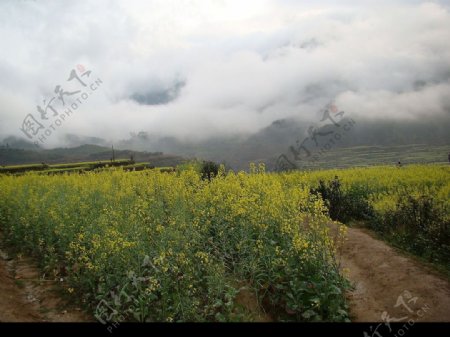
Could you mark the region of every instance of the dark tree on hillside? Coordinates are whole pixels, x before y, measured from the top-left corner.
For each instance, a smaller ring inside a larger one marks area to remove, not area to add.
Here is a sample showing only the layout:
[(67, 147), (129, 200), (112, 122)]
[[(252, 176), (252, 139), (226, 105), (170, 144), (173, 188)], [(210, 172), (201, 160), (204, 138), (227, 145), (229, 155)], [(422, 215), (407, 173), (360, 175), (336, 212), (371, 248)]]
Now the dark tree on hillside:
[(219, 164), (216, 163), (211, 161), (203, 161), (202, 165), (201, 170), (202, 179), (208, 179), (208, 181), (211, 181), (212, 178), (218, 175), (219, 169)]

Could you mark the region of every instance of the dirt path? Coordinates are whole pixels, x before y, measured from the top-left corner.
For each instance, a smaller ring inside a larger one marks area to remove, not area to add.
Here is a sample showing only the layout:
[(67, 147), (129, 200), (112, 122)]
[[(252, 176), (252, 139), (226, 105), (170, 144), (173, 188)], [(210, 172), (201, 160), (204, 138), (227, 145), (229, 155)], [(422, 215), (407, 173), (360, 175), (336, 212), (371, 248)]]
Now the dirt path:
[(77, 322), (94, 321), (79, 309), (68, 305), (57, 293), (55, 285), (58, 281), (44, 280), (40, 277), (38, 269), (31, 259), (26, 259), (20, 258), (10, 259), (6, 253), (0, 249), (0, 322)]
[(343, 268), (348, 268), (347, 275), (356, 288), (348, 294), (350, 305), (352, 321), (360, 322), (369, 321), (383, 321), (382, 316), (390, 318), (392, 322), (400, 318), (402, 323), (412, 319), (416, 322), (437, 321), (450, 322), (450, 285), (448, 281), (432, 270), (412, 258), (406, 257), (380, 240), (374, 238), (368, 230), (355, 228), (348, 228), (348, 238), (343, 247), (340, 258)]

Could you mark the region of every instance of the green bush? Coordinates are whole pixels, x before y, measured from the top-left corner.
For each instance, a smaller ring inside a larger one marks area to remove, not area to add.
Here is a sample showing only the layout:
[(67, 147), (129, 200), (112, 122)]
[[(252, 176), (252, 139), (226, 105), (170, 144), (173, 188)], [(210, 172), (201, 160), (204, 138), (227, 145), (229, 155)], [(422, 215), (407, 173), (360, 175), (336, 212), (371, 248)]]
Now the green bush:
[(209, 179), (207, 180), (210, 181), (211, 181), (212, 178), (217, 176), (219, 172), (219, 164), (216, 163), (211, 161), (205, 161), (202, 163), (201, 170), (201, 175), (203, 180)]
[(330, 218), (345, 223), (351, 220), (364, 220), (371, 219), (373, 215), (373, 210), (369, 202), (370, 191), (366, 188), (360, 185), (350, 185), (345, 191), (341, 187), (341, 183), (337, 175), (334, 179), (326, 183), (322, 180), (319, 181), (319, 185), (315, 188), (311, 188), (311, 193), (318, 195), (324, 200), (326, 206), (328, 207)]
[(384, 235), (390, 240), (411, 252), (435, 262), (442, 262), (448, 266), (450, 263), (450, 222), (448, 218), (448, 211), (443, 203), (438, 203), (433, 197), (426, 195), (413, 196), (404, 194), (399, 197), (395, 209), (388, 211), (383, 214), (378, 214), (372, 223), (373, 228)]

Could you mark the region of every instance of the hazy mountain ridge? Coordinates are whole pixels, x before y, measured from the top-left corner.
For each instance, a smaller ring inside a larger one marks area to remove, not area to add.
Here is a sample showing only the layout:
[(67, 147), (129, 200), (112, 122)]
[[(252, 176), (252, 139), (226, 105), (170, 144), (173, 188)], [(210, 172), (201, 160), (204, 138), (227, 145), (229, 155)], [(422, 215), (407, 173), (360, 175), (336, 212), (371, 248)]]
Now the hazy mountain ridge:
[[(46, 150), (40, 149), (35, 149), (31, 150), (25, 149), (19, 149), (8, 147), (0, 147), (0, 165), (16, 165), (20, 164), (45, 163), (50, 164), (61, 163), (84, 162), (110, 160), (113, 155), (112, 148), (89, 144), (84, 145), (71, 148), (59, 148)], [(131, 157), (137, 162), (150, 162), (151, 165), (158, 166), (175, 166), (184, 162), (184, 158), (179, 156), (162, 154), (162, 152), (145, 152), (129, 150), (118, 150), (114, 149), (114, 155), (115, 159), (131, 159)]]
[[(262, 161), (267, 161), (289, 151), (289, 147), (295, 145), (297, 141), (301, 142), (309, 137), (308, 130), (314, 123), (302, 123), (293, 119), (283, 119), (275, 121), (270, 125), (249, 136), (233, 137), (219, 137), (200, 142), (184, 142), (172, 137), (159, 138), (145, 133), (140, 134), (118, 143), (118, 147), (134, 148), (138, 149), (147, 148), (189, 157), (197, 157), (225, 163), (236, 169), (246, 169), (249, 162)], [(402, 121), (385, 120), (381, 121), (370, 121), (344, 118), (339, 124), (345, 125), (351, 120), (353, 124), (349, 132), (341, 129), (342, 137), (333, 146), (333, 148), (342, 148), (358, 146), (380, 146), (389, 147), (416, 144), (443, 145), (450, 145), (450, 115), (445, 117), (426, 120)], [(331, 124), (316, 129), (319, 134), (335, 132), (340, 131)], [(325, 143), (329, 137), (323, 137), (317, 136), (318, 149)]]
[[(311, 123), (302, 123), (294, 119), (284, 119), (275, 121), (270, 125), (251, 135), (247, 135), (211, 138), (203, 141), (182, 141), (174, 137), (159, 137), (146, 132), (132, 133), (130, 138), (114, 142), (116, 157), (123, 156), (128, 157), (133, 153), (137, 153), (137, 158), (146, 158), (152, 153), (170, 153), (174, 157), (179, 156), (185, 158), (198, 158), (223, 162), (235, 169), (244, 169), (248, 167), (248, 163), (261, 161), (271, 162), (280, 155), (284, 153), (289, 153), (289, 148), (305, 141), (312, 151), (320, 149), (336, 133), (340, 132), (342, 136), (339, 140), (333, 143), (333, 148), (347, 148), (357, 146), (378, 146), (389, 147), (416, 144), (443, 145), (450, 145), (450, 116), (425, 120), (402, 121), (384, 120), (379, 121), (356, 120), (345, 118), (340, 121), (341, 126), (352, 121), (352, 128), (346, 131), (331, 124), (315, 129), (317, 145), (309, 139), (308, 129), (315, 126)], [(111, 141), (95, 137), (86, 137), (75, 135), (65, 135), (64, 142), (70, 145), (66, 148), (46, 150), (37, 149), (35, 145), (23, 139), (15, 137), (6, 137), (1, 144), (1, 154), (0, 159), (2, 163), (12, 164), (47, 161), (54, 162), (59, 160), (66, 161), (66, 157), (75, 158), (106, 160), (111, 157)], [(8, 149), (17, 148), (21, 150), (12, 157), (7, 157), (4, 153)], [(84, 146), (81, 144), (93, 144)]]

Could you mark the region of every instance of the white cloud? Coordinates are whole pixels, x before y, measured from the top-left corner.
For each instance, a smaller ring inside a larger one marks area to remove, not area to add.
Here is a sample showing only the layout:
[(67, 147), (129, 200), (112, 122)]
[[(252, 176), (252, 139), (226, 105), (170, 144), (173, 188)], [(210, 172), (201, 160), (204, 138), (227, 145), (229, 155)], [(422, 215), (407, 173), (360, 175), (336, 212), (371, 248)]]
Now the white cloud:
[[(3, 46), (0, 56), (0, 134), (20, 134), (19, 127), (27, 112), (34, 113), (36, 105), (51, 94), (57, 84), (64, 84), (73, 66), (81, 63), (92, 69), (93, 76), (102, 78), (104, 84), (57, 133), (73, 132), (103, 137), (126, 137), (130, 131), (146, 130), (154, 133), (184, 137), (206, 137), (219, 133), (247, 133), (256, 131), (277, 119), (294, 116), (303, 119), (314, 119), (322, 105), (335, 98), (347, 111), (372, 118), (428, 118), (449, 112), (450, 48), (450, 16), (448, 2), (394, 1), (343, 1), (339, 6), (330, 1), (295, 1), (291, 0), (215, 1), (100, 1), (68, 2), (6, 1), (0, 2), (0, 36)], [(140, 105), (129, 98), (134, 94), (166, 90), (180, 81), (185, 83), (176, 99), (164, 105)]]

